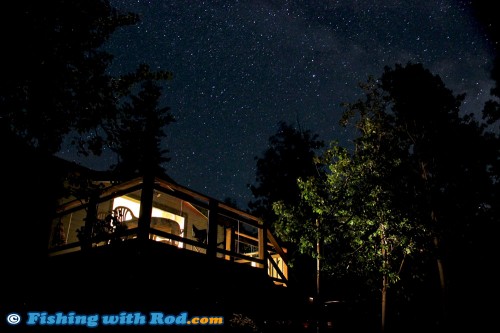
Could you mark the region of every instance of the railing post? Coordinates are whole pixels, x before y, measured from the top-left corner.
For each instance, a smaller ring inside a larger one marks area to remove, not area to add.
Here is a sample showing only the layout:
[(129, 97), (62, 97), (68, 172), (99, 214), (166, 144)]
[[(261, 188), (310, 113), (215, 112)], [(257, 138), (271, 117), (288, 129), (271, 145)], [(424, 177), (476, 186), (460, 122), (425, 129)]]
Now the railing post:
[(93, 191), (89, 198), (85, 220), (85, 225), (81, 240), (80, 241), (82, 250), (91, 248), (94, 240), (93, 238), (94, 230), (96, 226), (97, 218), (97, 213), (98, 207), (97, 209), (99, 194)]
[(210, 257), (216, 257), (217, 237), (217, 233), (218, 225), (217, 221), (218, 213), (218, 203), (215, 199), (210, 199), (209, 203), (208, 226), (207, 254)]
[(138, 225), (138, 239), (143, 240), (147, 240), (149, 237), (149, 230), (153, 205), (154, 183), (155, 178), (153, 173), (146, 173), (143, 177), (143, 186), (141, 196), (141, 200), (139, 216)]
[[(234, 244), (235, 234), (234, 226), (232, 225), (225, 229), (225, 250), (229, 251), (230, 252), (234, 252), (235, 250)], [(229, 255), (225, 255), (225, 260), (234, 261), (234, 257)]]
[(267, 273), (266, 248), (267, 240), (265, 226), (264, 224), (260, 224), (258, 230), (258, 253), (259, 259), (263, 260), (263, 264), (259, 264), (259, 267), (265, 269)]

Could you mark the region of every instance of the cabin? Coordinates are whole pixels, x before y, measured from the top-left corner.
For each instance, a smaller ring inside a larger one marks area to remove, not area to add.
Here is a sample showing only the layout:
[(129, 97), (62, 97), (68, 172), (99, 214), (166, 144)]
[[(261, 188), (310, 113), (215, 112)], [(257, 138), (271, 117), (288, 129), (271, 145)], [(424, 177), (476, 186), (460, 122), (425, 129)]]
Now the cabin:
[[(205, 307), (213, 313), (219, 308), (223, 313), (254, 312), (267, 315), (282, 313), (288, 317), (299, 300), (291, 290), (288, 276), (287, 251), (259, 218), (178, 184), (167, 177), (140, 176), (129, 180), (94, 179), (91, 183), (93, 191), (79, 197), (75, 194), (61, 200), (51, 227), (48, 251), (50, 260), (47, 270), (51, 272), (51, 280), (57, 280), (59, 290), (66, 290), (66, 298), (59, 295), (59, 303), (69, 302), (76, 305), (92, 303), (93, 312), (97, 306), (112, 306), (115, 311), (119, 311), (120, 306), (155, 309), (169, 307), (183, 311), (195, 305), (196, 310)], [(75, 290), (79, 294), (80, 304), (75, 299)]]
[(288, 282), (288, 269), (286, 261), (286, 250), (278, 244), (277, 240), (261, 220), (243, 211), (231, 207), (216, 200), (164, 179), (154, 178), (148, 185), (143, 176), (125, 182), (97, 181), (100, 193), (91, 199), (71, 198), (62, 200), (52, 224), (49, 245), (49, 256), (55, 256), (110, 245), (117, 242), (126, 242), (130, 240), (139, 239), (157, 242), (182, 251), (189, 251), (237, 264), (246, 265), (265, 271), (269, 279), (276, 285), (286, 286)]

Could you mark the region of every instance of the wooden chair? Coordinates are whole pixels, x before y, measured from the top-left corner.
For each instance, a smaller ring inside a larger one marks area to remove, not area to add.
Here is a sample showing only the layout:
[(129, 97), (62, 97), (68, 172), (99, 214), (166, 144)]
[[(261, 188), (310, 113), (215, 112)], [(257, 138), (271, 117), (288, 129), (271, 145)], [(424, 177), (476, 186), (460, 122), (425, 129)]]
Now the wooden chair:
[[(208, 239), (207, 241), (208, 234), (207, 229), (201, 229), (197, 228), (193, 223), (192, 228), (192, 234), (195, 240), (199, 242), (200, 243), (207, 244)], [(201, 249), (196, 246), (193, 246), (193, 248), (196, 252), (200, 252)]]
[(207, 233), (207, 229), (201, 229), (197, 228), (193, 223), (192, 228), (193, 237), (199, 242), (205, 244), (207, 244), (207, 238), (208, 234)]
[[(129, 229), (136, 228), (138, 225), (138, 218), (133, 213), (131, 209), (125, 206), (118, 206), (113, 209), (112, 213), (113, 217), (118, 223), (118, 225), (114, 227), (119, 227), (123, 231)], [(133, 235), (125, 236), (125, 239), (130, 239), (136, 237)]]
[[(197, 241), (206, 245), (208, 242), (208, 233), (207, 229), (200, 229), (198, 228), (194, 225), (192, 225), (192, 230), (193, 236)], [(225, 244), (225, 240), (221, 241), (222, 242), (217, 243), (217, 247), (218, 247)], [(200, 250), (196, 247), (193, 247), (195, 248), (198, 253), (199, 251)]]

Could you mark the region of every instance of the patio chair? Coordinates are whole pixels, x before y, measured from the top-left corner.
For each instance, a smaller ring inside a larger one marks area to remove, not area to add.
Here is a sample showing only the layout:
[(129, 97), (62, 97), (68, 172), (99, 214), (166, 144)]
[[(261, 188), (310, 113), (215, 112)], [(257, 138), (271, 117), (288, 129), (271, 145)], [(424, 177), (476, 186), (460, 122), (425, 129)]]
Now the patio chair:
[(133, 214), (132, 210), (125, 206), (118, 206), (113, 209), (114, 216), (121, 223), (139, 219)]
[[(138, 226), (138, 217), (135, 216), (131, 209), (125, 206), (118, 206), (113, 209), (113, 218), (119, 223), (114, 227), (118, 227), (122, 231), (135, 228)], [(135, 235), (128, 235), (123, 239), (128, 239), (135, 238)]]
[(207, 244), (207, 229), (201, 229), (197, 228), (193, 223), (192, 227), (193, 237), (199, 242), (205, 244)]

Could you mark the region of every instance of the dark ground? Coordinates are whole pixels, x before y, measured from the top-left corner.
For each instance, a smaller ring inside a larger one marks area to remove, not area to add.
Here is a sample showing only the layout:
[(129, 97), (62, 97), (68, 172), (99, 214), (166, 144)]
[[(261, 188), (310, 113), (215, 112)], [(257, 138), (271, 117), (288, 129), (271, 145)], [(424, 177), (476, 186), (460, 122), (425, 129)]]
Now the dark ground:
[[(320, 332), (377, 332), (379, 327), (379, 300), (363, 301), (345, 301), (316, 304), (309, 304), (306, 297), (295, 289), (276, 287), (261, 270), (242, 265), (235, 265), (222, 260), (210, 260), (205, 256), (189, 251), (182, 251), (164, 244), (152, 242), (144, 244), (133, 243), (115, 248), (98, 248), (88, 253), (78, 252), (22, 267), (14, 264), (4, 271), (0, 313), (1, 317), (0, 332), (26, 333), (63, 332), (280, 332), (318, 332), (315, 326), (320, 325)], [(436, 322), (437, 301), (428, 299), (424, 295), (407, 304), (389, 304), (387, 332), (486, 332), (493, 323), (496, 305), (493, 291), (487, 295), (485, 285), (456, 292), (450, 300), (449, 321), (445, 327)], [(176, 316), (187, 311), (187, 317), (198, 316), (224, 316), (224, 326), (154, 326), (147, 324), (138, 326), (128, 325), (107, 326), (99, 325), (95, 328), (83, 326), (26, 326), (25, 321), (28, 312), (67, 313), (72, 311), (78, 314), (118, 314), (123, 312), (144, 314), (148, 321), (151, 311)], [(9, 313), (17, 313), (22, 317), (20, 325), (7, 325), (6, 318)]]

